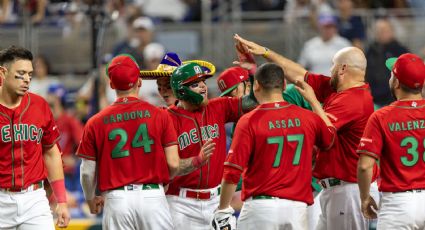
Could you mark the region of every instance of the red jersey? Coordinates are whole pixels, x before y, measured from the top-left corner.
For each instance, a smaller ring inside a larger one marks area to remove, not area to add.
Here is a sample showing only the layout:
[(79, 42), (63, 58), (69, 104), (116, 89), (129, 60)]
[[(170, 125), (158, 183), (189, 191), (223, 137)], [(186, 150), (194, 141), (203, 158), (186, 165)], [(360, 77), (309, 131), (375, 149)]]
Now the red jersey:
[(381, 180), (379, 185), (380, 191), (387, 192), (396, 192), (414, 189), (425, 189), (425, 120), (424, 116), (425, 112), (425, 100), (413, 100), (409, 101), (397, 101), (373, 113), (368, 122), (364, 133), (358, 148), (358, 153), (362, 154), (366, 154), (380, 160), (380, 176)]
[[(71, 155), (75, 154), (76, 149), (81, 139), (83, 131), (83, 126), (79, 120), (65, 112), (63, 112), (60, 116), (55, 119), (55, 121), (60, 133), (60, 139), (58, 143), (61, 148), (63, 155)], [(72, 167), (69, 167), (68, 165), (64, 164), (64, 173), (72, 173), (76, 170)]]
[(0, 104), (0, 125), (1, 133), (0, 156), (0, 188), (11, 188), (20, 189), (25, 188), (32, 184), (45, 179), (48, 175), (44, 165), (43, 156), (43, 148), (52, 148), (59, 138), (59, 133), (54, 121), (49, 105), (43, 98), (35, 94), (29, 93), (25, 93), (19, 106), (13, 109), (10, 109)]
[(170, 184), (167, 194), (175, 195), (179, 195), (179, 188), (204, 189), (216, 187), (221, 183), (223, 169), (223, 165), (226, 155), (226, 138), (224, 125), (228, 122), (235, 122), (242, 114), (241, 100), (238, 98), (225, 97), (223, 98), (217, 98), (210, 100), (208, 104), (193, 112), (174, 106), (168, 110), (173, 119), (174, 126), (177, 131), (179, 147), (179, 155), (181, 159), (192, 157), (198, 155), (202, 146), (207, 139), (212, 139), (216, 144), (213, 154), (207, 164), (187, 175), (175, 177)]
[[(319, 101), (323, 103), (323, 108), (329, 118), (337, 130), (337, 137), (334, 145), (329, 151), (320, 151), (317, 156), (313, 174), (313, 176), (319, 179), (332, 178), (336, 178), (345, 181), (355, 183), (357, 182), (357, 164), (359, 156), (356, 151), (368, 119), (373, 112), (374, 108), (373, 101), (368, 84), (357, 87), (353, 87), (343, 91), (337, 92), (330, 85), (330, 78), (322, 75), (318, 75), (307, 73), (305, 80), (308, 84), (312, 86)], [(377, 171), (377, 166), (375, 165), (373, 181), (376, 177)]]
[(97, 163), (98, 177), (98, 187), (100, 191), (104, 191), (130, 184), (157, 183), (169, 183), (169, 173), (165, 153), (163, 148), (169, 146), (176, 144), (177, 137), (170, 118), (167, 112), (156, 107), (146, 102), (133, 97), (123, 97), (94, 116), (90, 118), (85, 127), (82, 139), (77, 151), (77, 156), (98, 162)]
[(242, 200), (259, 195), (265, 195), (304, 202), (309, 204), (313, 203), (312, 189), (310, 184), (312, 177), (312, 154), (314, 145), (323, 148), (329, 148), (334, 142), (334, 128), (328, 128), (322, 119), (312, 112), (283, 101), (281, 102), (263, 104), (241, 118), (237, 123), (234, 137), (225, 166), (223, 179), (232, 183), (237, 183), (243, 170)]

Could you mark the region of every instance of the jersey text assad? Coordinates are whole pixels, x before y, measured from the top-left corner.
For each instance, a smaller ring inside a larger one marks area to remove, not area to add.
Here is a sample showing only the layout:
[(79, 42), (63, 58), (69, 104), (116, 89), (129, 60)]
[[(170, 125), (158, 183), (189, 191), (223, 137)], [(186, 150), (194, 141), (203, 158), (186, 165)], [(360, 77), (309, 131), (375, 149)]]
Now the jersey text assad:
[(282, 120), (269, 121), (268, 126), (270, 131), (271, 130), (277, 128), (290, 128), (299, 127), (301, 126), (301, 122), (300, 119), (296, 118), (292, 119)]

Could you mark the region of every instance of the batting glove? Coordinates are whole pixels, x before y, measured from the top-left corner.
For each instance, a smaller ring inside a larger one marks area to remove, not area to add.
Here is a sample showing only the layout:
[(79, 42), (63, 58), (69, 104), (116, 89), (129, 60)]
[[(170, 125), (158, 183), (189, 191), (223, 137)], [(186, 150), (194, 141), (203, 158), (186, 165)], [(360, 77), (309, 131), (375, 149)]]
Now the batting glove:
[(234, 210), (232, 207), (228, 207), (228, 208), (220, 210), (215, 210), (214, 215), (211, 225), (211, 230), (235, 230), (236, 228), (236, 219), (234, 215), (233, 217)]

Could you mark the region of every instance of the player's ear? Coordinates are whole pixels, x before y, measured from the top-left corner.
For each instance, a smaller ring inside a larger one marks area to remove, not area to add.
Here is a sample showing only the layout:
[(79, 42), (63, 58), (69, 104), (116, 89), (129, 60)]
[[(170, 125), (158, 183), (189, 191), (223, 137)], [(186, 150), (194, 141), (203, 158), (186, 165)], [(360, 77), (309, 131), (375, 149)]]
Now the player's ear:
[(138, 80), (138, 87), (141, 87), (142, 85), (142, 79), (140, 77)]

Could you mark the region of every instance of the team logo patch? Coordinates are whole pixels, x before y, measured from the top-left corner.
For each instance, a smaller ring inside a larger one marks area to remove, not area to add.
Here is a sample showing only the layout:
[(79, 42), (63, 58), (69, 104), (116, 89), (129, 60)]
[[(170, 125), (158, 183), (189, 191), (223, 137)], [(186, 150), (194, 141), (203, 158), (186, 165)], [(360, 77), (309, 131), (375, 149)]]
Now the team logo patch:
[(226, 84), (224, 80), (219, 80), (218, 84), (220, 89), (223, 90), (225, 90), (227, 88)]
[(417, 107), (417, 102), (415, 101), (413, 101), (411, 105), (413, 107)]
[(201, 67), (197, 66), (194, 66), (194, 70), (196, 74), (202, 74), (202, 70)]

